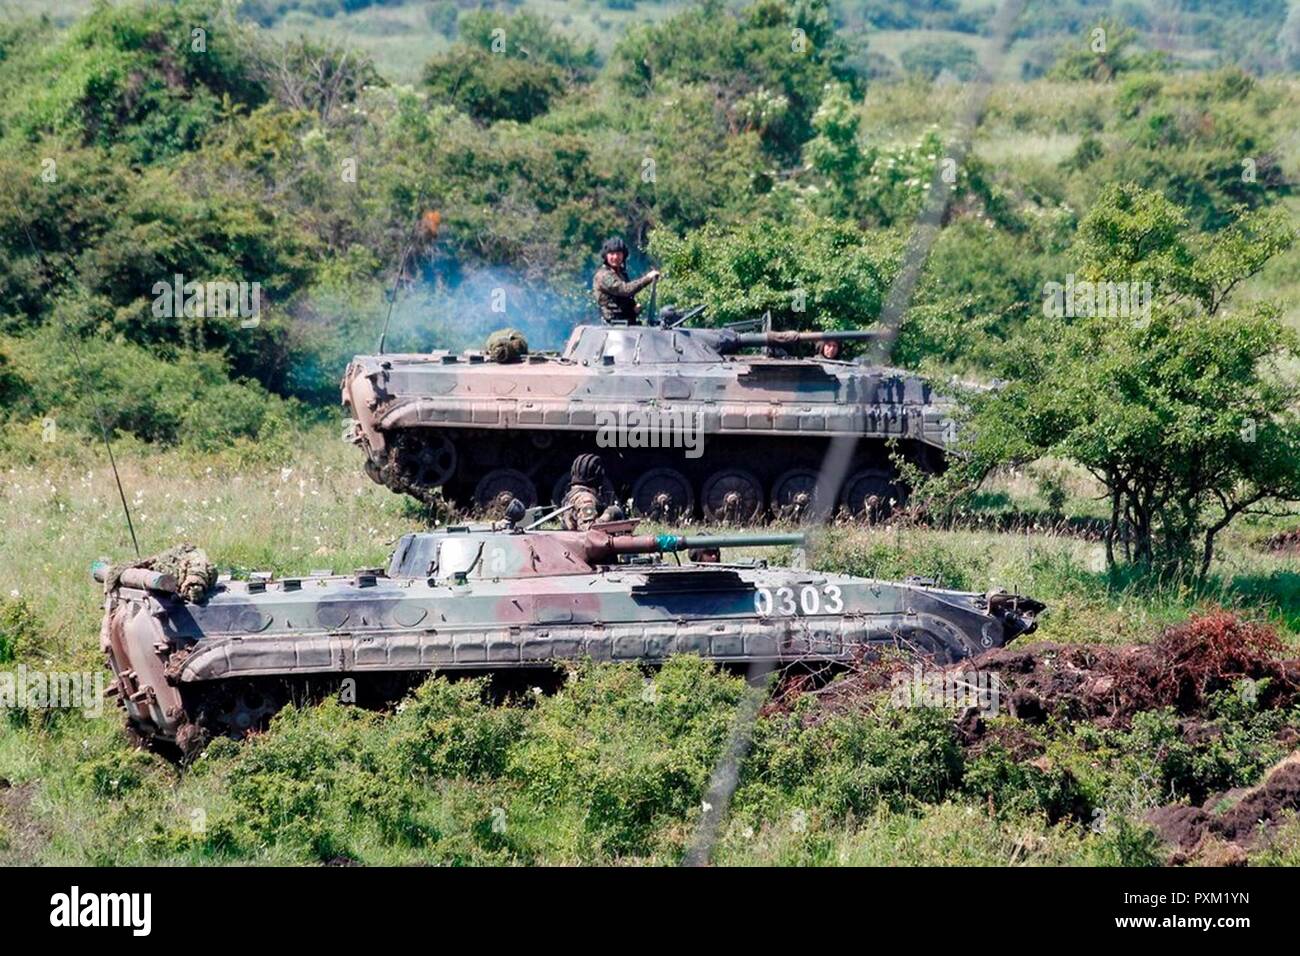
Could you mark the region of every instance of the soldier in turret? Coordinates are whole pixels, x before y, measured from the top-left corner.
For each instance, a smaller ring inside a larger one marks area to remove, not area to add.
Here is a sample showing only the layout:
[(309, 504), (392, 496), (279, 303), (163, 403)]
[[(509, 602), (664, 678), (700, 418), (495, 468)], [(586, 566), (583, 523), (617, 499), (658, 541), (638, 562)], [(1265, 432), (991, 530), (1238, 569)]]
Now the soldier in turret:
[(574, 460), (571, 470), (571, 485), (560, 505), (570, 508), (560, 516), (563, 529), (573, 531), (585, 531), (595, 523), (622, 520), (624, 516), (622, 510), (615, 502), (608, 500), (605, 488), (605, 474), (601, 458), (594, 454), (581, 454)]
[(623, 239), (615, 237), (608, 240), (602, 246), (602, 266), (596, 271), (593, 281), (593, 289), (603, 320), (608, 323), (637, 324), (640, 307), (635, 298), (636, 294), (660, 277), (659, 270), (652, 270), (636, 280), (630, 280), (626, 268), (628, 248)]

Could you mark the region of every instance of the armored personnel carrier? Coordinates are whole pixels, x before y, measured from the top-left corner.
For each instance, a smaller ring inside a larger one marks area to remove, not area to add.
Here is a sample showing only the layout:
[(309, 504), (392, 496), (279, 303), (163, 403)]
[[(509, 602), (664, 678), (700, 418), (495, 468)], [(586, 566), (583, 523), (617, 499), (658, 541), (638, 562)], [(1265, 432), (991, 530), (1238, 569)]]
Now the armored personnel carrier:
[[(808, 344), (871, 338), (872, 332), (773, 332), (683, 327), (700, 309), (677, 315), (667, 310), (661, 325), (580, 325), (559, 354), (504, 352), (505, 362), (478, 351), (358, 356), (349, 365), (342, 383), (342, 400), (352, 418), (345, 436), (364, 450), (368, 475), (396, 491), (428, 499), (435, 489), (460, 504), (487, 510), (517, 498), (528, 504), (560, 501), (568, 485), (570, 464), (579, 452), (599, 453), (619, 501), (631, 500), (637, 514), (672, 524), (694, 519), (744, 524), (771, 514), (794, 519), (844, 508), (855, 514), (884, 512), (907, 495), (891, 463), (894, 448), (925, 472), (941, 471), (952, 432), (947, 406), (920, 377), (895, 369), (786, 354)], [(861, 438), (836, 502), (815, 502), (817, 477), (829, 443), (836, 435)]]
[[(286, 701), (350, 683), (356, 702), (401, 691), (430, 672), (553, 671), (558, 661), (585, 659), (655, 663), (681, 652), (735, 665), (850, 662), (875, 646), (908, 647), (950, 662), (1032, 631), (1041, 603), (1002, 592), (983, 594), (947, 590), (917, 581), (894, 583), (808, 570), (770, 567), (763, 561), (720, 562), (720, 548), (800, 544), (800, 535), (679, 536), (634, 534), (633, 522), (601, 525), (585, 532), (525, 530), (500, 521), (497, 526), (452, 528), (402, 536), (385, 570), (235, 581), (211, 575), (179, 578), (156, 567), (111, 568), (99, 563), (93, 573), (106, 587), (101, 643), (131, 727), (143, 736), (192, 753), (214, 734), (238, 736), (263, 725)], [(663, 560), (686, 550), (697, 560)]]

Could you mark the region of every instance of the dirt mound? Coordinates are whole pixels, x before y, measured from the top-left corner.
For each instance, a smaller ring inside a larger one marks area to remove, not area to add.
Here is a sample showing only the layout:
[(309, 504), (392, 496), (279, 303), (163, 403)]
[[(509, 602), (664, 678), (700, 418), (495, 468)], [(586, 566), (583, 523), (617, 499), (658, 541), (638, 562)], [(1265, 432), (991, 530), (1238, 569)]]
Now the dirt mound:
[(1051, 717), (1091, 721), (1105, 727), (1127, 727), (1135, 713), (1173, 705), (1182, 715), (1197, 715), (1210, 695), (1242, 680), (1269, 681), (1258, 688), (1261, 707), (1286, 706), (1300, 691), (1300, 661), (1281, 658), (1286, 648), (1269, 625), (1245, 621), (1228, 612), (1212, 612), (1169, 629), (1153, 644), (1115, 647), (1100, 645), (1064, 645), (1045, 642), (989, 651), (963, 666), (997, 674), (1007, 711), (1024, 721), (1041, 722)]
[[(1259, 682), (1257, 703), (1263, 708), (1286, 706), (1300, 695), (1300, 659), (1284, 659), (1287, 649), (1270, 625), (1244, 620), (1230, 612), (1214, 610), (1170, 628), (1152, 644), (1121, 646), (1040, 642), (996, 649), (936, 671), (958, 680), (972, 673), (997, 676), (998, 709), (1029, 723), (1042, 723), (1053, 717), (1075, 721), (1089, 721), (1106, 728), (1127, 729), (1137, 712), (1172, 706), (1184, 717), (1196, 718), (1212, 693), (1231, 688), (1243, 679)], [(814, 695), (819, 703), (808, 719), (814, 722), (827, 715), (863, 709), (901, 680), (906, 682), (918, 664), (907, 657), (891, 656), (863, 661), (853, 673), (827, 684), (817, 675), (789, 675), (779, 684), (764, 712), (788, 711), (801, 696)], [(957, 727), (964, 745), (973, 745), (985, 733), (984, 721), (967, 713)], [(1189, 719), (1185, 728), (1189, 739), (1217, 730)]]
[(1166, 805), (1147, 813), (1146, 820), (1174, 851), (1170, 862), (1175, 864), (1230, 865), (1245, 863), (1248, 852), (1268, 841), (1275, 827), (1300, 811), (1300, 750), (1273, 767), (1260, 784), (1213, 796), (1200, 807), (1184, 805)]

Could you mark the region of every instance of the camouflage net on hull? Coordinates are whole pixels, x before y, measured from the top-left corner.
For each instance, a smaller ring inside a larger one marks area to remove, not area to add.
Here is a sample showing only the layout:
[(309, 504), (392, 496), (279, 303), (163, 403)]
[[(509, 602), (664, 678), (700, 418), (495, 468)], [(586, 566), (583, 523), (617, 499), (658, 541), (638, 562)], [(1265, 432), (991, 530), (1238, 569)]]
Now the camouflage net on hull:
[(203, 550), (191, 544), (183, 543), (138, 561), (114, 565), (109, 571), (105, 579), (105, 592), (116, 589), (123, 572), (134, 567), (170, 576), (176, 581), (178, 594), (191, 603), (198, 602), (217, 581), (217, 570)]
[(494, 331), (487, 339), (485, 350), (487, 356), (491, 361), (503, 364), (518, 363), (529, 352), (528, 344), (523, 334), (512, 328)]

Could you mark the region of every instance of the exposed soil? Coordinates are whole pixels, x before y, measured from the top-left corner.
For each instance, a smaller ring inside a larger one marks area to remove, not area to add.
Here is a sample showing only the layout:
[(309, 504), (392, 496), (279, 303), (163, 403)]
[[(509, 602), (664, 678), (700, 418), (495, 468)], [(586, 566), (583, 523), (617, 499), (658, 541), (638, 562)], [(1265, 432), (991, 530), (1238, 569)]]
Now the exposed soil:
[[(1260, 707), (1286, 706), (1300, 694), (1300, 659), (1284, 659), (1285, 647), (1270, 626), (1241, 619), (1227, 612), (1213, 612), (1169, 629), (1153, 644), (1121, 646), (1039, 643), (995, 649), (956, 667), (996, 672), (1009, 713), (1027, 722), (1040, 723), (1051, 717), (1089, 721), (1103, 727), (1128, 728), (1134, 713), (1171, 706), (1189, 717), (1199, 714), (1212, 693), (1233, 687), (1239, 680), (1269, 681), (1258, 688)], [(1189, 724), (1188, 733), (1203, 732)]]
[[(997, 675), (1001, 709), (1028, 723), (1042, 723), (1052, 717), (1091, 722), (1106, 728), (1127, 729), (1135, 713), (1171, 706), (1190, 719), (1199, 715), (1211, 694), (1228, 689), (1245, 679), (1258, 681), (1259, 706), (1269, 708), (1289, 705), (1300, 693), (1300, 658), (1286, 658), (1287, 649), (1270, 625), (1244, 620), (1229, 612), (1215, 610), (1169, 629), (1152, 644), (1124, 646), (1038, 642), (995, 649), (944, 669), (952, 674), (975, 671)], [(852, 711), (892, 686), (896, 674), (912, 669), (913, 661), (893, 656), (864, 662), (845, 679), (821, 686), (806, 673), (785, 678), (767, 706), (768, 711), (789, 709), (805, 693), (818, 696), (820, 714)], [(983, 721), (973, 722), (968, 714), (961, 729), (964, 742), (972, 745), (982, 734)], [(1190, 737), (1216, 731), (1189, 720), (1186, 730)]]
[[(1264, 708), (1286, 707), (1300, 699), (1300, 659), (1292, 658), (1272, 627), (1216, 610), (1169, 629), (1152, 644), (1121, 646), (1040, 642), (996, 649), (943, 669), (953, 674), (972, 671), (996, 674), (1002, 712), (1019, 719), (1015, 722), (987, 722), (974, 706), (962, 713), (954, 725), (958, 739), (972, 756), (995, 744), (1024, 764), (1044, 760), (1044, 747), (1030, 727), (1053, 718), (1127, 730), (1136, 713), (1172, 706), (1180, 716), (1179, 731), (1187, 743), (1207, 743), (1223, 731), (1204, 711), (1211, 695), (1247, 680), (1259, 681), (1257, 705)], [(1245, 865), (1251, 852), (1267, 844), (1275, 827), (1300, 810), (1300, 749), (1270, 770), (1260, 784), (1211, 796), (1202, 806), (1170, 805), (1157, 808), (1145, 818), (1171, 849), (1171, 864)], [(915, 662), (896, 657), (868, 661), (845, 679), (823, 685), (806, 675), (785, 679), (766, 708), (788, 712), (799, 697), (811, 694), (819, 699), (808, 720), (870, 706), (888, 692), (899, 672), (910, 672)], [(1277, 737), (1284, 746), (1300, 747), (1300, 733), (1288, 725)]]
[(1260, 784), (1249, 788), (1241, 788), (1212, 796), (1202, 806), (1166, 805), (1147, 813), (1146, 820), (1173, 850), (1171, 864), (1224, 865), (1241, 865), (1247, 862), (1249, 852), (1268, 842), (1274, 828), (1300, 810), (1300, 751), (1292, 754), (1271, 769)]

